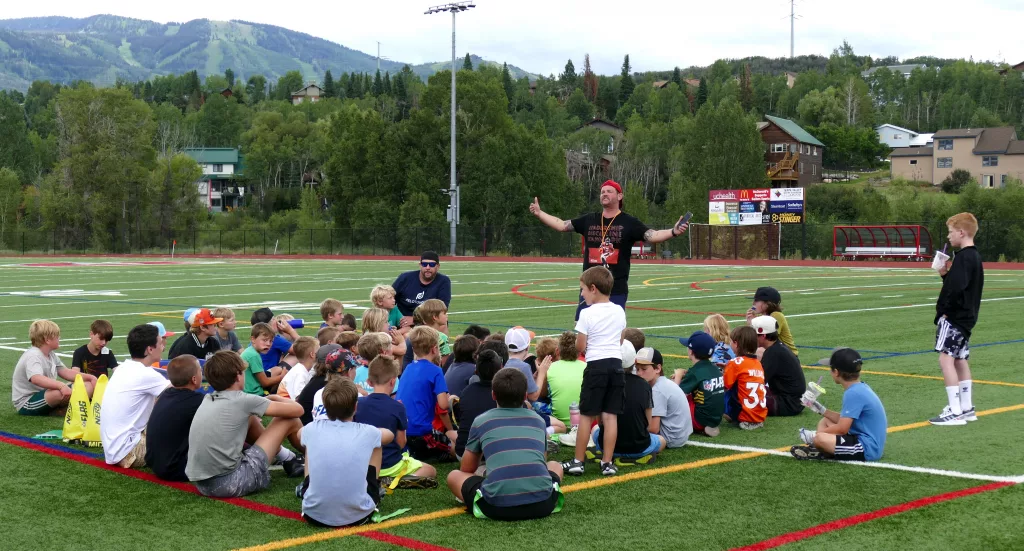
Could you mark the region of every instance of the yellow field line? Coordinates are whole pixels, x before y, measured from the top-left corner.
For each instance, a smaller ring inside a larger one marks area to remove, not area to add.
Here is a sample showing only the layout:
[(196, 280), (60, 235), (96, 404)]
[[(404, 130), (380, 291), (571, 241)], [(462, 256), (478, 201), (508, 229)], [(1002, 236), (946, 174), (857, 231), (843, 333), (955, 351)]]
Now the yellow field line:
[[(286, 539), (255, 546), (237, 549), (236, 551), (272, 551), (355, 535), (363, 532), (380, 530), (465, 514), (464, 507), (456, 507), (366, 526), (328, 531), (295, 538)], [(615, 485), (646, 478), (770, 455), (766, 452), (742, 452), (739, 453), (629, 473), (609, 478), (604, 477), (585, 482), (562, 486), (562, 492), (567, 493)], [(978, 412), (976, 416), (984, 416), (1020, 410), (1024, 410), (1024, 404), (995, 408)], [(887, 428), (887, 434), (931, 426), (929, 422), (922, 421)], [(789, 451), (790, 445), (773, 449), (773, 451)]]
[[(931, 380), (945, 380), (940, 376), (933, 376), (887, 372), (867, 370), (862, 370), (861, 373), (865, 374), (911, 378)], [(993, 381), (973, 379), (974, 383), (979, 384), (1004, 386), (1020, 388), (1024, 388), (1024, 384), (999, 381)], [(816, 370), (829, 371), (830, 367), (816, 366), (803, 365), (804, 369), (812, 369)]]

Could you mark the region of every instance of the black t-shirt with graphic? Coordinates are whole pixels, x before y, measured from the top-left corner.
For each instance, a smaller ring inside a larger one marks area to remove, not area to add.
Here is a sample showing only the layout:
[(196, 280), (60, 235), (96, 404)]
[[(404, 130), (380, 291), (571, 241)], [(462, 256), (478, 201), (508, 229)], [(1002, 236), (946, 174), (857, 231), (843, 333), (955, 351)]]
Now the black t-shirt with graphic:
[(585, 214), (571, 221), (574, 231), (584, 236), (583, 265), (584, 270), (594, 266), (605, 265), (615, 277), (611, 295), (627, 295), (631, 253), (633, 244), (644, 239), (644, 235), (649, 228), (637, 218), (622, 212), (612, 218), (604, 218), (601, 212)]
[(100, 354), (95, 355), (90, 352), (87, 345), (83, 345), (74, 351), (71, 368), (79, 367), (83, 373), (91, 374), (97, 377), (104, 375), (110, 376), (109, 370), (117, 367), (118, 363), (116, 357), (110, 350), (105, 347), (101, 350)]

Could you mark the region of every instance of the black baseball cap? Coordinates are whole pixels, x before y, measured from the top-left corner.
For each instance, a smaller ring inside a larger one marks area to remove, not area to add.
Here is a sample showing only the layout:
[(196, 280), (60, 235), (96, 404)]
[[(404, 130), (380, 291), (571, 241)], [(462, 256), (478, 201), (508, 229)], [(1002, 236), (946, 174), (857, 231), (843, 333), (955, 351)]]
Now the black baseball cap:
[(862, 364), (862, 359), (859, 353), (851, 348), (845, 347), (835, 349), (830, 358), (821, 360), (819, 364), (833, 368), (840, 372), (851, 373), (856, 373), (860, 372)]
[(436, 252), (432, 251), (424, 251), (421, 255), (420, 260), (431, 260), (439, 263), (439, 256)]
[(254, 311), (251, 317), (251, 324), (262, 323), (268, 323), (273, 319), (274, 315), (271, 309), (267, 307), (263, 307), (258, 309)]
[(776, 304), (780, 304), (782, 300), (780, 293), (774, 287), (759, 287), (756, 291), (753, 300), (758, 301), (771, 302)]

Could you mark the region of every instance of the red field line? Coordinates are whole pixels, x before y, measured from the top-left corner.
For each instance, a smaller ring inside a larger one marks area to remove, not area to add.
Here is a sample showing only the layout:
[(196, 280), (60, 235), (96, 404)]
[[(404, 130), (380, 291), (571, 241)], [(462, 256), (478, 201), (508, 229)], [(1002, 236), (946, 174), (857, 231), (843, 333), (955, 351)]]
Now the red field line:
[[(175, 489), (203, 497), (193, 485), (188, 483), (164, 481), (152, 474), (132, 469), (126, 469), (108, 464), (101, 460), (74, 454), (40, 444), (15, 439), (0, 434), (0, 442), (30, 450), (73, 461), (159, 485)], [(357, 534), (364, 537), (389, 544), (419, 551), (455, 551), (451, 549), (412, 539), (376, 531)], [(288, 519), (302, 521), (301, 513), (241, 498), (209, 498), (253, 511)]]
[(784, 534), (751, 545), (735, 548), (731, 551), (764, 551), (830, 532), (839, 530), (877, 519), (886, 517), (927, 506), (968, 496), (1012, 486), (1014, 482), (998, 482), (927, 497), (893, 506), (832, 521), (805, 529)]
[[(855, 267), (859, 268), (868, 267), (904, 268), (922, 269), (931, 266), (925, 262), (879, 261), (790, 260), (729, 260), (663, 259), (632, 259), (631, 263), (639, 264), (672, 265), (761, 266), (800, 267)], [(420, 260), (418, 256), (346, 255), (244, 255), (187, 254), (175, 254), (175, 259), (245, 259), (266, 261), (272, 259), (362, 260), (406, 260), (412, 262)], [(470, 256), (462, 257), (442, 256), (441, 261), (505, 262), (579, 263), (582, 267), (582, 258), (572, 257), (528, 257)], [(98, 254), (18, 255), (4, 254), (0, 258), (123, 258), (169, 258), (168, 254)], [(1024, 262), (984, 262), (984, 269), (1024, 270)]]

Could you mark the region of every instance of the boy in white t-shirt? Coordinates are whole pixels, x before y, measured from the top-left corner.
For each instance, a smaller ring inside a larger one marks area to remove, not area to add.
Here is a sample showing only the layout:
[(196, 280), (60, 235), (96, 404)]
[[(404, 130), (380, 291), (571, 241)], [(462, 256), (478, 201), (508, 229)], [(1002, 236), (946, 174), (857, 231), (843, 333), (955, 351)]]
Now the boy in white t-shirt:
[(158, 327), (148, 324), (141, 324), (132, 329), (127, 336), (127, 344), (131, 359), (120, 364), (108, 383), (102, 400), (100, 432), (106, 463), (124, 468), (140, 468), (145, 466), (146, 444), (145, 429), (157, 398), (171, 384), (169, 380), (159, 374), (150, 366), (161, 359), (165, 346), (165, 339), (161, 337)]
[[(581, 311), (576, 327), (577, 337), (577, 349), (585, 354), (587, 366), (584, 371), (580, 402), (580, 417), (574, 458), (562, 464), (565, 474), (582, 475), (584, 471), (584, 461), (587, 443), (590, 439), (591, 427), (594, 418), (601, 418), (604, 458), (613, 458), (618, 431), (618, 417), (623, 411), (625, 396), (621, 346), (623, 331), (626, 327), (626, 316), (622, 307), (609, 301), (614, 278), (610, 271), (602, 266), (596, 266), (585, 270), (580, 278), (581, 293), (588, 306)], [(617, 468), (613, 462), (601, 462), (602, 475), (617, 475)]]
[(304, 336), (298, 338), (293, 345), (293, 351), (298, 361), (286, 374), (279, 386), (277, 394), (286, 398), (296, 399), (312, 376), (312, 367), (315, 363), (317, 352), (320, 346), (318, 340), (312, 337)]

